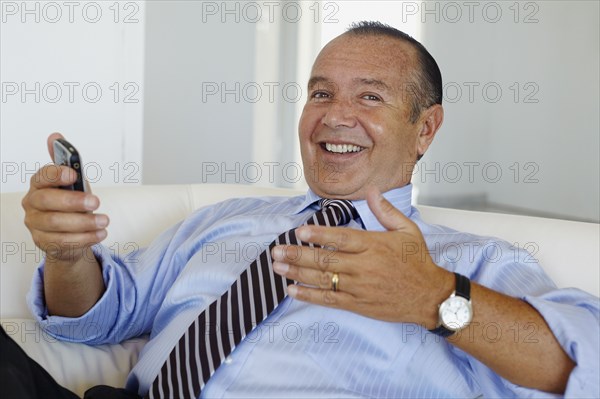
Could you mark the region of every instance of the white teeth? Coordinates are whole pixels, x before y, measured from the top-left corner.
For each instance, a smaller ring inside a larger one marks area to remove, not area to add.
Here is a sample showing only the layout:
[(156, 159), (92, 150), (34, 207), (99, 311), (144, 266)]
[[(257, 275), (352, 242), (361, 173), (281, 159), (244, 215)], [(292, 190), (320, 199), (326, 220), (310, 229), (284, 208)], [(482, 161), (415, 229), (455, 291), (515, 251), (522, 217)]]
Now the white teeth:
[(336, 153), (358, 152), (362, 150), (364, 148), (355, 145), (347, 144), (335, 144), (325, 143), (325, 146), (328, 151)]

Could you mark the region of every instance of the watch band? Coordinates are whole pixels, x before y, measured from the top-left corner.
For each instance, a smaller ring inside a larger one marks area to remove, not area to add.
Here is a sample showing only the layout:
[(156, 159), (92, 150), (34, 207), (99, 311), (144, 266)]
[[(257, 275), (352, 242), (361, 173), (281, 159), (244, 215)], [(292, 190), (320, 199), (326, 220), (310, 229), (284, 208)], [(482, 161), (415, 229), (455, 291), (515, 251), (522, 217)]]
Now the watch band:
[(470, 280), (466, 277), (460, 274), (456, 273), (454, 273), (456, 278), (456, 285), (455, 294), (459, 296), (461, 296), (467, 299), (468, 300), (470, 300)]
[[(455, 288), (454, 295), (461, 296), (470, 301), (470, 280), (466, 277), (458, 273), (454, 273), (455, 275), (456, 286)], [(444, 325), (440, 323), (440, 325), (433, 329), (429, 330), (430, 332), (442, 337), (445, 338), (455, 333), (455, 331), (448, 329)]]
[(445, 338), (455, 333), (455, 331), (450, 330), (443, 325), (441, 323), (439, 326), (434, 329), (428, 331), (432, 333), (442, 337)]

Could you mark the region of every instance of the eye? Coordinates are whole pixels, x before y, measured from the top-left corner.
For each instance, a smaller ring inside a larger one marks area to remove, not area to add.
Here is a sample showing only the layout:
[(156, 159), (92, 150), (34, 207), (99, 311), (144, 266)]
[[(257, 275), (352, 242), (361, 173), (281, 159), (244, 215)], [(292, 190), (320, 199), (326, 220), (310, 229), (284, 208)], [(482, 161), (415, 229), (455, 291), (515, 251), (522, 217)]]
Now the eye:
[(369, 101), (375, 101), (380, 102), (383, 100), (378, 95), (370, 94), (365, 94), (360, 98), (362, 98)]
[(330, 94), (324, 91), (315, 91), (311, 93), (311, 98), (317, 99), (325, 99), (330, 98)]

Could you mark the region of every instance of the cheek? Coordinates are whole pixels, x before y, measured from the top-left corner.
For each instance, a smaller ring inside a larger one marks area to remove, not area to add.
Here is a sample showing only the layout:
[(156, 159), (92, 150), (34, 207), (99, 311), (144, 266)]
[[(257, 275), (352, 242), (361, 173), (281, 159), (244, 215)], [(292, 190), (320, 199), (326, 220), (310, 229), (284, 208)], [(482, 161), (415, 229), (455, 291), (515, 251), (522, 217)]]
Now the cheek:
[[(407, 123), (398, 123), (396, 119), (387, 117), (378, 119), (373, 118), (369, 120), (368, 124), (369, 128), (367, 130), (370, 134), (372, 139), (381, 152), (387, 153), (391, 157), (398, 159), (399, 158), (404, 160), (413, 158), (417, 151), (417, 134), (416, 127)], [(402, 116), (398, 116), (395, 118), (402, 118)]]
[(310, 110), (307, 105), (305, 106), (301, 115), (298, 126), (298, 133), (301, 145), (307, 140), (309, 140), (316, 125), (318, 119), (315, 112)]
[(403, 114), (399, 111), (384, 107), (375, 107), (373, 108), (366, 108), (362, 109), (358, 116), (361, 123), (369, 133), (374, 140), (389, 140), (393, 137), (391, 133), (400, 134), (405, 131), (406, 127), (403, 121)]
[(404, 125), (397, 123), (391, 116), (370, 115), (362, 119), (362, 123), (368, 133), (375, 144), (380, 146), (385, 150), (392, 150), (396, 151), (401, 147), (405, 146), (409, 139), (409, 133)]
[(314, 157), (314, 150), (312, 149), (312, 145), (311, 138), (316, 126), (314, 112), (310, 112), (305, 108), (300, 118), (298, 126), (298, 136), (300, 147), (300, 154), (302, 159), (304, 163), (310, 163), (312, 162), (311, 158)]

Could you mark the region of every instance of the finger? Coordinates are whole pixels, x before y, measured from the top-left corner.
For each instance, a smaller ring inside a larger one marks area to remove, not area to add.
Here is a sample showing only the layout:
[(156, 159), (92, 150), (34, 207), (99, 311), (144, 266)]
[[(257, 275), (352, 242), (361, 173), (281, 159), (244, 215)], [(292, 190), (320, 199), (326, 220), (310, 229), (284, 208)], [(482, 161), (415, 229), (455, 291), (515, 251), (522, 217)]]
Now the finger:
[(334, 292), (334, 291), (326, 289), (325, 290), (297, 285), (290, 285), (288, 288), (288, 295), (293, 298), (306, 302), (323, 306), (351, 310), (355, 297), (351, 294), (341, 291)]
[(58, 187), (72, 184), (76, 181), (77, 177), (76, 173), (73, 169), (66, 166), (61, 166), (53, 164), (48, 164), (39, 169), (30, 179), (30, 186), (35, 189), (38, 189), (52, 187)]
[(313, 269), (321, 271), (334, 270), (341, 267), (340, 265), (345, 258), (343, 254), (332, 249), (316, 247), (312, 248), (306, 246), (284, 245), (278, 245), (271, 250), (272, 260), (301, 267)]
[(48, 189), (38, 190), (30, 193), (27, 197), (25, 206), (41, 211), (79, 212), (87, 212), (96, 210), (99, 206), (100, 202), (97, 196), (77, 191), (64, 190), (55, 188), (57, 189)]
[(380, 192), (375, 186), (372, 186), (367, 189), (367, 202), (371, 210), (381, 224), (389, 231), (402, 230), (413, 224), (402, 212), (394, 207), (390, 202), (386, 200)]
[(51, 160), (54, 160), (54, 153), (53, 144), (55, 140), (60, 138), (64, 138), (64, 136), (60, 133), (56, 132), (49, 135), (47, 141), (48, 152), (49, 152)]
[[(300, 267), (276, 261), (277, 262), (273, 262), (273, 268), (276, 273), (287, 278), (298, 282), (304, 284), (322, 289), (333, 289), (333, 271), (323, 271), (304, 267)], [(345, 278), (349, 279), (349, 276), (337, 273), (339, 279)]]
[(310, 243), (328, 248), (332, 248), (338, 251), (353, 253), (363, 252), (368, 249), (367, 242), (364, 235), (364, 231), (342, 227), (331, 227), (311, 225), (307, 225), (296, 228), (296, 237), (303, 242)]
[(50, 232), (80, 233), (94, 231), (106, 228), (109, 224), (109, 220), (108, 216), (103, 214), (81, 213), (49, 212), (38, 212), (34, 219), (34, 225), (32, 227), (38, 230)]

